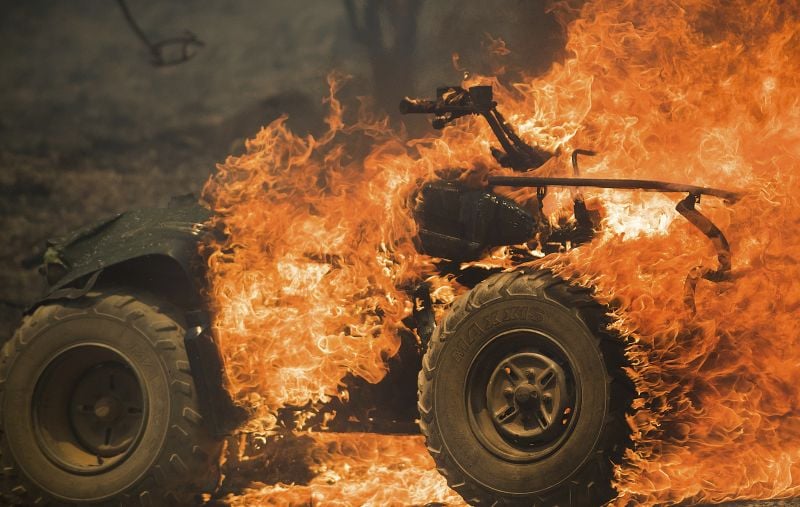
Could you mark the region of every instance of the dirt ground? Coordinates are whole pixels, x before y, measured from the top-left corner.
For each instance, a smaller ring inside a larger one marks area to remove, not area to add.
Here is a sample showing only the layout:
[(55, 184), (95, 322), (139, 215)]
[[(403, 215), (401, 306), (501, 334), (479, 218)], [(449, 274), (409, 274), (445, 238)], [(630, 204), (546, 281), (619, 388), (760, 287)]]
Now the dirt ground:
[[(0, 305), (0, 342), (11, 335), (25, 307), (43, 290), (36, 269), (45, 241), (109, 214), (131, 208), (165, 205), (171, 195), (199, 192), (217, 162), (242, 149), (243, 140), (280, 115), (288, 112), (293, 129), (304, 133), (320, 130), (326, 75), (334, 69), (353, 76), (344, 94), (346, 99), (373, 94), (369, 54), (353, 37), (341, 1), (321, 0), (297, 2), (238, 0), (156, 2), (152, 0), (129, 0), (129, 6), (144, 30), (155, 38), (178, 34), (188, 28), (206, 44), (191, 61), (174, 67), (156, 68), (149, 64), (146, 51), (126, 25), (116, 2), (91, 0), (5, 2), (0, 17)], [(451, 66), (451, 53), (460, 52), (462, 65), (485, 72), (486, 34), (505, 39), (514, 52), (512, 62), (542, 71), (559, 55), (561, 34), (537, 3), (503, 0), (487, 13), (480, 2), (428, 1), (421, 12), (414, 89), (407, 94), (432, 95), (435, 86), (459, 81), (461, 75)]]

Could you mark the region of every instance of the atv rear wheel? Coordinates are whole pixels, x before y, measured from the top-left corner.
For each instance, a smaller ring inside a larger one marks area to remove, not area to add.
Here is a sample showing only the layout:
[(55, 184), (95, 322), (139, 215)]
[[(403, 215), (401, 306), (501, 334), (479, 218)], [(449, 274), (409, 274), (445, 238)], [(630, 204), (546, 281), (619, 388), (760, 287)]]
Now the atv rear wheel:
[(513, 271), (492, 276), (458, 299), (433, 336), (419, 376), (420, 425), (430, 452), (449, 485), (471, 504), (516, 504), (563, 507), (601, 505), (613, 497), (612, 468), (630, 442), (630, 432), (624, 417), (633, 397), (633, 386), (624, 372), (623, 343), (606, 331), (605, 309), (592, 299), (588, 290), (573, 286), (545, 271)]
[(3, 476), (0, 498), (13, 505), (33, 505), (51, 503), (105, 503), (143, 505), (185, 504), (194, 501), (200, 493), (212, 490), (216, 483), (221, 442), (210, 435), (200, 415), (184, 343), (185, 327), (179, 312), (148, 294), (113, 291), (92, 293), (78, 300), (54, 303), (37, 309), (4, 346), (0, 358), (0, 464)]

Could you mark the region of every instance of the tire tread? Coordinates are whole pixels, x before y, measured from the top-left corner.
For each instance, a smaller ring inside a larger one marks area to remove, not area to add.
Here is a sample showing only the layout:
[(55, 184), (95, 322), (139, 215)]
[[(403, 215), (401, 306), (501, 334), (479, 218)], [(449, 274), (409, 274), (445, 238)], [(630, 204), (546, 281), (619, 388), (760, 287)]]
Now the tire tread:
[[(47, 326), (55, 321), (93, 314), (109, 316), (127, 323), (142, 332), (161, 357), (172, 398), (172, 418), (190, 421), (188, 425), (177, 421), (170, 425), (167, 438), (153, 467), (137, 482), (114, 498), (99, 505), (180, 505), (196, 503), (199, 493), (211, 491), (216, 487), (219, 473), (218, 459), (223, 443), (212, 436), (202, 423), (184, 343), (184, 323), (179, 309), (147, 293), (120, 288), (91, 292), (81, 299), (61, 301), (40, 307), (24, 319), (14, 336), (3, 345), (0, 357), (0, 398), (6, 388), (6, 378), (17, 357), (36, 344), (36, 339)], [(2, 407), (0, 403), (0, 505), (59, 505), (59, 502), (42, 493), (31, 481), (18, 473), (4, 437)], [(182, 438), (171, 438), (175, 427), (179, 428)]]
[[(521, 503), (542, 507), (583, 507), (602, 504), (610, 498), (600, 501), (599, 497), (609, 497), (612, 458), (619, 460), (630, 441), (630, 433), (623, 415), (629, 408), (634, 395), (633, 384), (621, 368), (625, 363), (624, 345), (619, 337), (608, 331), (609, 319), (606, 308), (595, 301), (589, 289), (571, 284), (546, 270), (522, 269), (495, 274), (477, 285), (467, 294), (457, 299), (441, 324), (435, 330), (422, 363), (423, 367), (418, 376), (419, 424), (438, 471), (446, 478), (448, 485), (463, 497), (470, 505), (517, 505)], [(587, 326), (599, 346), (607, 367), (606, 380), (611, 388), (609, 416), (604, 422), (596, 454), (574, 473), (571, 480), (541, 495), (528, 496), (524, 498), (497, 495), (474, 482), (453, 463), (442, 440), (442, 429), (438, 427), (433, 406), (433, 389), (436, 366), (445, 344), (461, 322), (474, 312), (502, 297), (512, 297), (516, 294), (548, 299), (564, 307)]]

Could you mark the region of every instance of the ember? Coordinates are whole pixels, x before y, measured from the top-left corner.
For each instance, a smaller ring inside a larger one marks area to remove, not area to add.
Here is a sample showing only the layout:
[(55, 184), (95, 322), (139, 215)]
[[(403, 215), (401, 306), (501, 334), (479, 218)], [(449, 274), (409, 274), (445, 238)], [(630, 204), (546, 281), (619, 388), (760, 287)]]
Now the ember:
[[(800, 156), (800, 58), (800, 6), (783, 2), (627, 2), (607, 0), (585, 3), (569, 26), (568, 58), (545, 75), (507, 85), (501, 77), (472, 77), (463, 85), (493, 84), (501, 111), (528, 144), (555, 155), (536, 176), (568, 176), (570, 153), (588, 147), (599, 154), (583, 163), (583, 177), (659, 179), (751, 191), (734, 205), (706, 197), (699, 206), (726, 232), (734, 256), (731, 281), (697, 284), (695, 315), (684, 306), (684, 278), (695, 266), (717, 266), (716, 253), (702, 235), (674, 211), (675, 197), (637, 192), (582, 189), (588, 203), (603, 214), (602, 232), (590, 243), (536, 262), (595, 290), (596, 299), (614, 308), (612, 328), (624, 338), (638, 395), (629, 420), (635, 444), (615, 471), (619, 505), (785, 498), (800, 495), (800, 421), (797, 417), (800, 351), (797, 320), (800, 309), (800, 239), (792, 232), (800, 226), (797, 167)], [(215, 328), (229, 372), (231, 393), (254, 414), (245, 430), (269, 435), (275, 430), (278, 410), (348, 397), (344, 381), (348, 373), (376, 383), (387, 374), (386, 362), (400, 347), (399, 331), (414, 308), (406, 292), (422, 279), (431, 283), (438, 315), (465, 287), (436, 272), (435, 260), (415, 251), (414, 191), (445, 168), (465, 168), (460, 180), (475, 184), (487, 175), (510, 175), (491, 157), (492, 131), (476, 119), (464, 118), (438, 135), (410, 141), (362, 111), (357, 122), (347, 125), (335, 93), (344, 79), (331, 77), (329, 131), (319, 139), (294, 136), (279, 119), (250, 140), (245, 156), (228, 158), (203, 193), (228, 237), (209, 255), (211, 298), (216, 310)], [(271, 502), (274, 498), (351, 503), (450, 501), (416, 437), (380, 437), (312, 433), (315, 443), (328, 449), (319, 463), (328, 469), (304, 486), (259, 486), (231, 503)], [(515, 258), (502, 246), (471, 266), (511, 268)], [(553, 191), (543, 203), (554, 223), (573, 192)], [(504, 190), (519, 202), (536, 197), (532, 189)], [(565, 2), (554, 8), (569, 15)]]

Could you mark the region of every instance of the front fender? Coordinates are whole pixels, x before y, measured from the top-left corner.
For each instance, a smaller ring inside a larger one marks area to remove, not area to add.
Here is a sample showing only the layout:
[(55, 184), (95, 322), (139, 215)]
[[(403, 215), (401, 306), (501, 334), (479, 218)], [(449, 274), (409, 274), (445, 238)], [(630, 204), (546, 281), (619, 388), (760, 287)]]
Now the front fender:
[(143, 209), (128, 211), (79, 230), (62, 239), (49, 242), (49, 247), (45, 255), (43, 267), (48, 279), (48, 286), (41, 300), (58, 298), (67, 288), (85, 287), (88, 281), (94, 282), (97, 273), (117, 271), (122, 274), (136, 272), (136, 276), (148, 270), (148, 264), (154, 268), (153, 276), (162, 277), (166, 270), (177, 279), (185, 280), (188, 285), (186, 289), (192, 299), (198, 296), (201, 288), (198, 284), (203, 268), (198, 248), (200, 242), (207, 232), (206, 224), (212, 213), (196, 203), (186, 206), (158, 209)]
[(196, 204), (162, 209), (140, 209), (123, 213), (81, 229), (60, 240), (50, 242), (44, 257), (44, 270), (48, 277), (49, 285), (43, 296), (29, 311), (50, 300), (80, 298), (100, 283), (143, 288), (183, 309), (187, 330), (185, 342), (191, 370), (204, 418), (212, 432), (218, 436), (228, 434), (247, 417), (246, 411), (234, 403), (225, 385), (224, 361), (212, 334), (208, 316), (201, 297), (205, 266), (199, 251), (200, 243), (209, 232), (205, 225), (211, 216), (210, 211)]

